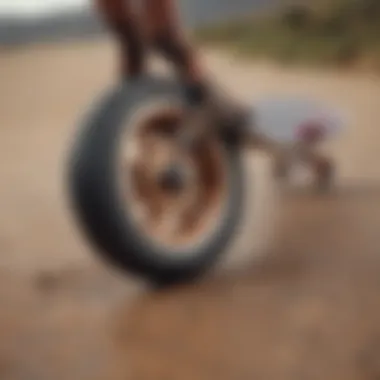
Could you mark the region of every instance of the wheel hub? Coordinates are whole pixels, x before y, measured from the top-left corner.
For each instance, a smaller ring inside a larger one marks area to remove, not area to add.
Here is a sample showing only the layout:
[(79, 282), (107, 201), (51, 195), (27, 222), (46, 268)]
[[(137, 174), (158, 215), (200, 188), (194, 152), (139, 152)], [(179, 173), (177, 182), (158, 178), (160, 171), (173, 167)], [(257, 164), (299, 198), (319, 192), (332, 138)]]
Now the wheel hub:
[[(219, 220), (218, 214), (222, 211), (226, 192), (225, 173), (222, 161), (221, 148), (217, 139), (211, 139), (203, 142), (195, 149), (185, 150), (178, 152), (178, 141), (176, 137), (181, 126), (181, 113), (166, 112), (156, 113), (148, 118), (146, 113), (144, 123), (136, 124), (136, 133), (128, 139), (130, 153), (135, 147), (138, 152), (124, 165), (129, 191), (125, 195), (131, 197), (128, 202), (133, 205), (133, 211), (137, 222), (144, 232), (153, 238), (167, 245), (183, 246), (192, 245), (208, 233)], [(126, 148), (125, 155), (129, 157)]]
[(158, 182), (163, 191), (170, 193), (182, 193), (188, 184), (189, 180), (185, 166), (178, 163), (173, 163), (166, 168), (159, 174), (158, 178)]

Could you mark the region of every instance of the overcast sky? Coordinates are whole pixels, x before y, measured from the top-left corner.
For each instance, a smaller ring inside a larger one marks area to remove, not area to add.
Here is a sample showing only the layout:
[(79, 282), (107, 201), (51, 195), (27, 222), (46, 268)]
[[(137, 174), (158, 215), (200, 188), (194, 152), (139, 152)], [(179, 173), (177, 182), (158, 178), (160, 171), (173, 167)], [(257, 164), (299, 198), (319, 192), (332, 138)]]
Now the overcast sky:
[(89, 4), (90, 0), (0, 0), (0, 16), (18, 16), (29, 17), (38, 16), (51, 13), (60, 12), (64, 10), (68, 10), (73, 9), (84, 7)]
[[(253, 11), (255, 9), (278, 2), (280, 0), (178, 0), (181, 8), (181, 16), (185, 24), (194, 25), (226, 18), (227, 17), (242, 14)], [(0, 18), (23, 18), (28, 19), (36, 17), (47, 16), (61, 13), (67, 11), (73, 11), (80, 10), (89, 6), (93, 0), (0, 0)]]

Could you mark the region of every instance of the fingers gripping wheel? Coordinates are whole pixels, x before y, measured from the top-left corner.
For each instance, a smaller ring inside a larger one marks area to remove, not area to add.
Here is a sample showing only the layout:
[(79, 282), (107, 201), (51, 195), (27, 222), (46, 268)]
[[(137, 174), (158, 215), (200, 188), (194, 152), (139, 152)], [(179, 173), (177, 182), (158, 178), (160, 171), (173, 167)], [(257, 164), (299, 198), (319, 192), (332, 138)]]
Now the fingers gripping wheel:
[(219, 136), (228, 144), (239, 145), (253, 138), (251, 128), (251, 124), (253, 117), (251, 110), (247, 109), (233, 99), (227, 98), (220, 89), (215, 89), (210, 97), (210, 102), (209, 106), (214, 117), (219, 132)]
[(69, 168), (69, 189), (75, 215), (89, 240), (104, 259), (127, 272), (136, 274), (157, 283), (164, 284), (191, 280), (205, 272), (225, 250), (233, 238), (241, 216), (243, 193), (243, 176), (239, 152), (234, 147), (212, 138), (204, 141), (194, 150), (183, 155), (179, 162), (179, 172), (175, 171), (174, 182), (179, 183), (175, 190), (162, 185), (159, 179), (165, 174), (177, 140), (173, 137), (181, 126), (182, 110), (181, 88), (176, 83), (154, 78), (141, 78), (125, 85), (106, 96), (81, 130), (72, 153)]
[(228, 115), (226, 119), (222, 123), (220, 130), (220, 135), (223, 140), (229, 144), (237, 145), (241, 144), (251, 138), (248, 128), (250, 115), (246, 111), (240, 110), (235, 113)]

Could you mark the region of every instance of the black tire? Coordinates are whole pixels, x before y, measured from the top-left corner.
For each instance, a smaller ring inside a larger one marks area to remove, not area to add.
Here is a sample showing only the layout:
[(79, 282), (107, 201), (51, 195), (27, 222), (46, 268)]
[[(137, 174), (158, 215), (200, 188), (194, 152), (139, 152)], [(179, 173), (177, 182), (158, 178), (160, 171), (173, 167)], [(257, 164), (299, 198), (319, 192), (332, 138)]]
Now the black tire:
[(116, 156), (121, 135), (128, 126), (127, 122), (138, 105), (151, 99), (169, 97), (182, 98), (180, 86), (175, 83), (164, 79), (146, 77), (126, 84), (107, 95), (100, 103), (76, 139), (69, 166), (69, 189), (74, 211), (82, 228), (90, 241), (105, 260), (126, 271), (146, 278), (156, 283), (164, 284), (191, 280), (200, 275), (215, 262), (233, 238), (242, 214), (243, 184), (243, 176), (241, 159), (237, 148), (225, 145), (226, 162), (229, 179), (228, 183), (229, 189), (224, 215), (216, 229), (207, 239), (194, 246), (184, 255), (180, 252), (169, 256), (164, 252), (168, 250), (150, 242), (139, 233), (119, 195), (116, 174)]

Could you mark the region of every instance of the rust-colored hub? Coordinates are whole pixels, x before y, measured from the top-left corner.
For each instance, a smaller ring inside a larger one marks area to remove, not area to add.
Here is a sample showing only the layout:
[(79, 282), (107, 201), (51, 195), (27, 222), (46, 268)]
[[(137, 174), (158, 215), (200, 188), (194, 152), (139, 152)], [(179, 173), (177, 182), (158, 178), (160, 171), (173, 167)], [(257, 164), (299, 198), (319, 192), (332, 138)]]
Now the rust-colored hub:
[[(208, 234), (217, 223), (223, 207), (226, 194), (226, 179), (223, 160), (222, 147), (218, 141), (211, 137), (205, 139), (189, 152), (179, 152), (175, 137), (181, 124), (182, 112), (171, 109), (164, 109), (149, 115), (145, 115), (135, 127), (134, 137), (128, 137), (128, 145), (126, 151), (127, 159), (122, 168), (126, 172), (129, 191), (127, 195), (137, 220), (144, 232), (154, 239), (168, 246), (180, 246), (194, 244)], [(180, 167), (184, 178), (183, 187), (178, 191), (171, 191), (161, 184), (159, 178), (172, 162), (173, 158)]]

